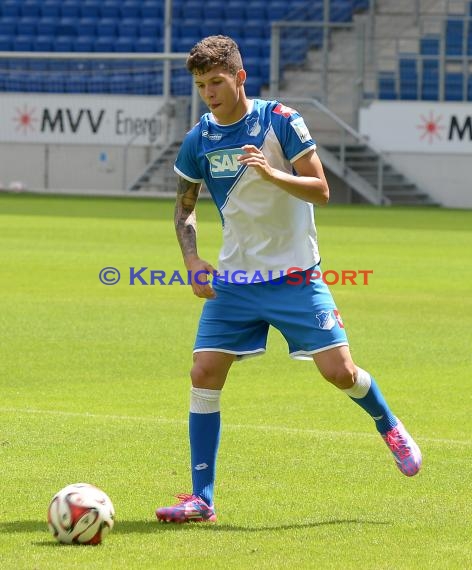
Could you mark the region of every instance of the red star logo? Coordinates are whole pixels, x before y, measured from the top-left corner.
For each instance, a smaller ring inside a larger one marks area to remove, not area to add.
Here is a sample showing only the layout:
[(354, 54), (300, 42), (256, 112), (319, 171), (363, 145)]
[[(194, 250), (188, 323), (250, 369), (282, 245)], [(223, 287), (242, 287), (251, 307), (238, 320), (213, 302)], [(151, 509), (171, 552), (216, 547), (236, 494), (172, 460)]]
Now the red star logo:
[(16, 116), (12, 119), (16, 124), (16, 131), (22, 131), (24, 135), (31, 131), (35, 131), (35, 125), (33, 124), (39, 120), (34, 116), (36, 109), (34, 108), (29, 109), (25, 104), (23, 109), (17, 108), (16, 111)]
[(441, 132), (446, 127), (440, 124), (442, 117), (441, 115), (435, 117), (433, 111), (430, 112), (428, 117), (421, 115), (422, 124), (416, 126), (422, 133), (420, 137), (420, 140), (428, 139), (429, 144), (432, 144), (436, 139), (441, 140)]

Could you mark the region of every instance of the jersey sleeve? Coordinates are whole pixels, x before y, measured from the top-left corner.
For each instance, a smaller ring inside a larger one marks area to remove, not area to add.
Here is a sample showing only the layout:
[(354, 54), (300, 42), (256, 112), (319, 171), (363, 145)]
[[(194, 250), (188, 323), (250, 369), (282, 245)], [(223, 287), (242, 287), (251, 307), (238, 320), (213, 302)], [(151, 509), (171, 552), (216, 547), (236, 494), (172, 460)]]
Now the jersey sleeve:
[(186, 136), (180, 148), (174, 166), (174, 170), (178, 175), (191, 182), (195, 183), (199, 183), (203, 181), (203, 176), (199, 165), (196, 144), (198, 137), (196, 126)]
[(273, 127), (285, 155), (288, 160), (293, 163), (307, 152), (316, 148), (316, 142), (312, 137), (306, 125), (302, 116), (295, 110), (285, 106), (278, 102), (271, 111), (273, 115), (272, 120)]

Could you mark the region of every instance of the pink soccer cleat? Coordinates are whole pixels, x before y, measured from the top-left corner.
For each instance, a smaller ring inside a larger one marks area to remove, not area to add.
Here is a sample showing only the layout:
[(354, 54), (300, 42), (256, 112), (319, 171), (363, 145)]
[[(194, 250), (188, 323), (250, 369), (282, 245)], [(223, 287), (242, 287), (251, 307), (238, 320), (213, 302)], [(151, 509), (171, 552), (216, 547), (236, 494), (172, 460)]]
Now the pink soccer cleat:
[(421, 452), (418, 446), (411, 436), (407, 431), (399, 419), (398, 424), (393, 428), (384, 434), (382, 434), (382, 437), (392, 453), (398, 467), (403, 474), (410, 477), (415, 475), (419, 470), (422, 464), (422, 457)]
[(216, 522), (217, 519), (214, 506), (208, 506), (204, 500), (197, 496), (186, 494), (178, 494), (179, 503), (169, 507), (161, 507), (156, 510), (156, 516), (159, 521), (180, 523), (191, 522)]

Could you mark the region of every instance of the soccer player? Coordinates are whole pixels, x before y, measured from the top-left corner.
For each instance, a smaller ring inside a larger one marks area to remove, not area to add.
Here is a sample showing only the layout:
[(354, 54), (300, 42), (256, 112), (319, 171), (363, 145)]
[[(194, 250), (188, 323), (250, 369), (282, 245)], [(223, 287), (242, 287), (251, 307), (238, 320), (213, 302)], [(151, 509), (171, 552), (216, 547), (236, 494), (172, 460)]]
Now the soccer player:
[[(329, 189), (316, 149), (316, 144), (302, 118), (296, 111), (278, 102), (247, 98), (244, 87), (246, 76), (238, 46), (231, 38), (219, 35), (205, 38), (193, 47), (187, 60), (187, 68), (192, 74), (200, 95), (209, 110), (185, 137), (174, 166), (179, 178), (175, 214), (175, 227), (186, 267), (193, 276), (192, 288), (195, 295), (205, 299), (195, 343), (190, 404), (189, 429), (193, 493), (178, 495), (178, 504), (156, 509), (157, 519), (168, 522), (217, 521), (213, 499), (216, 463), (220, 433), (220, 396), (231, 365), (238, 360), (264, 353), (269, 326), (277, 327), (286, 339), (290, 356), (295, 359), (312, 359), (323, 377), (348, 396), (371, 416), (378, 431), (389, 448), (400, 471), (407, 476), (415, 475), (423, 462), (419, 448), (386, 402), (374, 378), (352, 360), (343, 323), (329, 290), (319, 275), (320, 260), (312, 205), (325, 205), (329, 198)], [(214, 274), (214, 266), (198, 256), (195, 207), (203, 180), (220, 212), (223, 226), (223, 244), (219, 255), (218, 276), (209, 281), (206, 274)], [(242, 272), (247, 282), (242, 284), (231, 277)]]

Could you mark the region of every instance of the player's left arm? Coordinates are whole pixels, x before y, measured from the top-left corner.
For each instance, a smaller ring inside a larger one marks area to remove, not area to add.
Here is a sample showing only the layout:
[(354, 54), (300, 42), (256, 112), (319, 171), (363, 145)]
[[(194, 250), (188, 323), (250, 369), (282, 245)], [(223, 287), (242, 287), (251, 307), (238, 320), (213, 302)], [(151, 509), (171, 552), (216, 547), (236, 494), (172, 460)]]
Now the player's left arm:
[(292, 164), (297, 174), (296, 176), (292, 174), (276, 169), (270, 166), (261, 150), (253, 145), (245, 145), (243, 148), (245, 154), (239, 157), (240, 162), (249, 167), (254, 167), (263, 178), (296, 197), (307, 202), (319, 205), (327, 204), (329, 197), (329, 187), (324, 172), (322, 164), (315, 150), (310, 150), (304, 154)]

